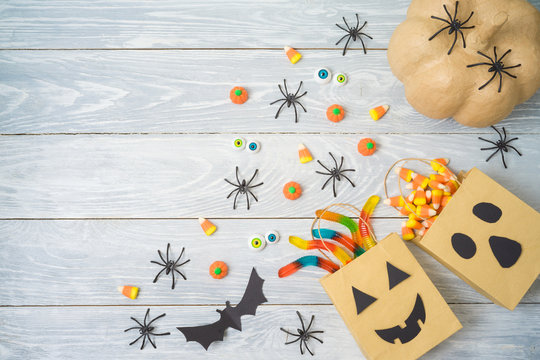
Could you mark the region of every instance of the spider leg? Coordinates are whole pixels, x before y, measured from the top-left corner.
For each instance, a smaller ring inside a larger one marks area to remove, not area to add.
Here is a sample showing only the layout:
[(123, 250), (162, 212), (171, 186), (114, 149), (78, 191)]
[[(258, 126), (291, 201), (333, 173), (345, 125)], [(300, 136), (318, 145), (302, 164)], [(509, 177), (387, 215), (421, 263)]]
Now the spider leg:
[(428, 41), (430, 41), (443, 31), (451, 27), (450, 26), (449, 24), (448, 26), (446, 26), (439, 30), (428, 39)]
[(181, 275), (184, 280), (187, 280), (186, 276), (178, 270), (176, 269), (177, 268), (173, 269), (173, 274), (175, 270), (179, 275)]
[(144, 350), (143, 349), (146, 343), (146, 340), (148, 336), (145, 332), (143, 335), (143, 337), (142, 344), (140, 350)]
[[(489, 126), (492, 128), (496, 131), (499, 136), (499, 137), (502, 141), (504, 139), (502, 134), (500, 132), (496, 127), (492, 125), (493, 126)], [(503, 130), (506, 135), (506, 133), (504, 127), (503, 126)]]
[(488, 142), (498, 147), (497, 143), (494, 142), (490, 140), (485, 139), (481, 137), (478, 137), (478, 139)]
[[(472, 11), (468, 18), (463, 22), (461, 24), (462, 26), (461, 26), (463, 29), (463, 24), (464, 25), (470, 20), (474, 13), (474, 11)], [(469, 28), (473, 28), (474, 26), (470, 27), (466, 27)]]
[(147, 321), (149, 314), (150, 309), (148, 308), (145, 315), (143, 323), (146, 327), (148, 325), (147, 322)]
[(504, 154), (502, 150), (501, 153), (500, 151), (504, 167), (506, 170), (507, 166), (505, 160)]
[(349, 36), (350, 37), (351, 35), (349, 34), (347, 34), (345, 35), (336, 42), (335, 45), (337, 45), (345, 38)]
[(286, 83), (286, 79), (282, 80), (284, 81), (285, 95), (286, 98), (288, 94), (289, 94)]
[(485, 65), (490, 66), (493, 64), (489, 63), (483, 62), (481, 63), (479, 63), (467, 65), (468, 69), (470, 67), (480, 66), (478, 65)]
[(454, 18), (452, 19), (456, 19), (458, 10), (459, 1), (456, 1), (455, 9)]
[(359, 17), (357, 13), (356, 12), (355, 16), (356, 14), (357, 24), (355, 28), (357, 29), (359, 25)]
[(155, 321), (165, 316), (166, 314), (164, 313), (155, 318), (150, 321), (147, 325), (148, 326), (149, 326)]
[(184, 262), (180, 264), (176, 265), (176, 267), (180, 267), (190, 262), (190, 259), (189, 259)]
[(295, 102), (292, 103), (292, 104), (294, 108), (295, 116), (295, 123), (299, 122), (298, 121), (298, 117), (297, 110)]
[[(328, 168), (319, 160), (316, 161), (325, 169), (329, 172), (328, 176), (329, 174), (330, 176), (332, 171)], [(318, 173), (320, 173), (319, 171)]]
[(329, 153), (333, 160), (335, 164), (336, 169), (338, 167), (337, 162), (335, 158), (331, 152), (329, 152)]
[(315, 354), (310, 350), (310, 348), (308, 346), (307, 341), (305, 341), (304, 344), (305, 347), (312, 356)]
[(232, 191), (226, 198), (228, 199), (234, 192), (239, 191), (239, 189), (236, 189)]
[(344, 47), (342, 55), (344, 56), (346, 53), (348, 45), (352, 37), (350, 36), (347, 41)]
[(162, 255), (161, 251), (159, 250), (157, 251), (159, 256), (164, 263), (166, 263), (166, 261)]
[(462, 31), (458, 29), (457, 31), (459, 32), (462, 38), (463, 46), (465, 49), (466, 47), (466, 43), (463, 32)]
[(170, 243), (168, 243), (167, 245), (166, 258), (167, 261), (166, 262), (167, 264), (170, 258), (169, 256), (170, 250)]
[(152, 346), (156, 349), (157, 348), (155, 344), (152, 340), (150, 336), (148, 336), (148, 339)]
[[(312, 335), (310, 335), (310, 337), (320, 342), (321, 343), (322, 343), (324, 342), (320, 339)], [(311, 332), (314, 333), (316, 332)]]
[(175, 270), (174, 267), (172, 272), (171, 270), (172, 276), (172, 284), (171, 288), (174, 289), (175, 289), (175, 281), (176, 283), (174, 271)]
[[(335, 25), (344, 31), (348, 33), (348, 30), (344, 28), (338, 24)], [(345, 36), (347, 36), (346, 34)]]
[(251, 185), (247, 188), (250, 189), (256, 187), (257, 187), (264, 184), (263, 182), (260, 183), (255, 185)]
[(185, 249), (185, 247), (183, 247), (181, 252), (178, 258), (177, 259), (174, 263), (175, 266), (180, 259), (184, 253)]
[(336, 177), (332, 177), (333, 181), (333, 193), (334, 197), (337, 197), (336, 188)]
[(249, 193), (244, 194), (246, 195), (247, 210), (250, 210), (249, 194)]
[(226, 182), (233, 186), (238, 187), (238, 184), (235, 184), (230, 181), (231, 180), (225, 179), (224, 179)]
[(499, 148), (498, 146), (492, 146), (494, 147), (482, 148), (479, 150), (491, 150)]
[(345, 24), (346, 25), (348, 30), (350, 31), (351, 29), (346, 20), (344, 16), (343, 19), (343, 20)]
[(496, 50), (496, 46), (494, 46), (494, 59), (495, 57), (494, 63), (497, 63), (499, 61), (497, 55)]
[(283, 90), (280, 84), (278, 84), (279, 89), (282, 94), (285, 98), (287, 97), (287, 93), (283, 91)]
[(509, 73), (503, 69), (501, 71), (511, 77), (515, 79), (516, 78), (518, 77)]
[(499, 148), (489, 156), (486, 160), (487, 163), (494, 155), (495, 155), (500, 151), (502, 150)]
[(152, 335), (157, 336), (161, 336), (170, 335), (170, 332), (164, 333), (155, 333), (151, 332)]
[(304, 354), (303, 346), (302, 346), (305, 342), (306, 341), (302, 339), (299, 343), (300, 351), (303, 356)]
[(450, 27), (451, 23), (447, 20), (443, 19), (439, 17), (433, 16), (431, 16), (432, 19), (436, 19), (444, 22), (448, 24), (449, 24)]
[(157, 264), (161, 266), (166, 266), (166, 264), (163, 264), (157, 261), (149, 261), (152, 263)]
[(270, 105), (272, 105), (280, 101), (285, 101), (286, 103), (287, 100), (283, 98), (284, 99), (279, 99), (270, 103)]
[(454, 33), (454, 40), (451, 47), (448, 52), (447, 54), (450, 55), (456, 43), (457, 39), (457, 33), (458, 35), (457, 31), (455, 32)]
[(360, 31), (366, 26), (367, 22), (366, 20), (363, 25), (357, 30)]
[(311, 327), (314, 320), (314, 315), (312, 315), (310, 322), (306, 330), (306, 332), (309, 332), (309, 330)]
[(502, 85), (502, 76), (501, 72), (496, 72), (494, 73), (499, 75), (499, 82), (498, 93), (502, 92), (501, 91)]
[(453, 21), (454, 20), (448, 11), (446, 5), (443, 5), (443, 7), (445, 11), (448, 16), (448, 18), (451, 20), (449, 21)]
[(236, 206), (237, 198), (240, 193), (240, 191), (238, 191), (235, 196), (234, 199), (233, 206), (233, 210), (236, 210)]
[(300, 336), (295, 334), (290, 334), (298, 337), (296, 340), (290, 341), (285, 343), (285, 345), (288, 345), (296, 342), (302, 339), (301, 338)]
[(321, 190), (324, 190), (325, 186), (329, 183), (330, 180), (334, 179), (333, 175), (332, 177), (331, 175), (323, 185), (321, 188)]
[(275, 118), (276, 120), (278, 117), (280, 112), (285, 104), (287, 104), (286, 100), (285, 100), (282, 105), (281, 105), (276, 113)]
[(504, 142), (507, 144), (512, 141), (519, 139), (518, 137), (514, 138), (513, 138), (509, 140), (506, 140), (506, 137), (505, 140)]
[(499, 59), (499, 61), (502, 61), (505, 56), (512, 51), (511, 50), (511, 49), (507, 50)]
[(302, 95), (296, 97), (295, 100), (298, 104), (299, 103), (298, 100), (299, 99), (308, 93), (307, 92), (306, 90)]
[(342, 177), (349, 181), (350, 184), (354, 187), (355, 187), (355, 185), (346, 175), (342, 174), (341, 175)]
[[(340, 164), (338, 170), (339, 171), (341, 171), (343, 165), (344, 159), (344, 158), (342, 155), (341, 158)], [(336, 165), (337, 167), (337, 164)]]
[(503, 67), (502, 69), (503, 71), (509, 69), (516, 68), (521, 66), (521, 64), (517, 64), (519, 65), (516, 65), (508, 67)]
[(480, 87), (479, 86), (478, 90), (481, 90), (486, 86), (494, 79), (497, 74), (497, 72), (494, 72), (493, 76), (485, 83)]
[(126, 329), (123, 331), (125, 332), (135, 329), (139, 329), (142, 325), (141, 326), (137, 326)]
[(492, 58), (487, 55), (482, 53), (483, 52), (477, 51), (477, 55), (478, 54), (490, 60), (491, 62), (490, 66), (491, 65), (494, 63)]
[(302, 329), (305, 333), (305, 325), (302, 317), (299, 311), (296, 311), (297, 315), (299, 317), (302, 327)]
[(136, 343), (140, 338), (144, 336), (144, 334), (141, 335), (129, 344), (130, 346)]
[(359, 38), (362, 44), (364, 54), (367, 54), (366, 47), (365, 48), (365, 43), (364, 43), (362, 38), (359, 36)]
[(505, 145), (508, 147), (512, 149), (517, 152), (519, 156), (523, 156), (522, 155), (516, 148), (511, 145)]
[(363, 35), (371, 39), (374, 39), (369, 35), (365, 33), (361, 32), (360, 31), (359, 36), (362, 35)]
[(303, 83), (303, 81), (300, 81), (300, 83), (295, 94), (294, 93), (294, 97), (296, 97), (298, 93), (299, 92), (301, 87)]
[(250, 179), (246, 185), (247, 186), (251, 185), (250, 184), (256, 176), (258, 172), (258, 169), (256, 169), (253, 174), (251, 179)]

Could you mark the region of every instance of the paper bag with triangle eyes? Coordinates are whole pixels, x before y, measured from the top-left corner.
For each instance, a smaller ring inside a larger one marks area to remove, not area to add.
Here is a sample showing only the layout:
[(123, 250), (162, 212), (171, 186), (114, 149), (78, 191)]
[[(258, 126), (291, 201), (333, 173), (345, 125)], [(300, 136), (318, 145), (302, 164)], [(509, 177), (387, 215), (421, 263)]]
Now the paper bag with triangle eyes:
[(513, 310), (540, 273), (540, 214), (478, 169), (472, 168), (453, 197), (424, 236), (412, 240), (420, 247), (444, 265), (472, 287), (495, 303)]
[(320, 281), (339, 313), (367, 359), (416, 359), (443, 341), (461, 328), (461, 324), (438, 291), (402, 240), (394, 233), (382, 240), (374, 247), (334, 273), (323, 277)]

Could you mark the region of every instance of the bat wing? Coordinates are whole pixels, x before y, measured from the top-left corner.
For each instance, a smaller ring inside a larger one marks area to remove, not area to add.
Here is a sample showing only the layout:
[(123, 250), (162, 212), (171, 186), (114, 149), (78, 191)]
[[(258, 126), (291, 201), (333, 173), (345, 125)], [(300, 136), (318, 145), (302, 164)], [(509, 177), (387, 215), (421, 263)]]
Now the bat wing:
[(244, 294), (241, 300), (235, 308), (235, 312), (240, 316), (249, 314), (250, 315), (255, 315), (257, 307), (261, 304), (267, 302), (267, 300), (263, 293), (263, 286), (264, 280), (260, 278), (255, 269), (253, 267), (249, 281)]
[(211, 343), (215, 341), (223, 341), (224, 333), (226, 327), (222, 323), (221, 319), (211, 324), (193, 327), (177, 327), (178, 330), (183, 333), (185, 337), (187, 342), (192, 341), (198, 342), (200, 344), (207, 350)]

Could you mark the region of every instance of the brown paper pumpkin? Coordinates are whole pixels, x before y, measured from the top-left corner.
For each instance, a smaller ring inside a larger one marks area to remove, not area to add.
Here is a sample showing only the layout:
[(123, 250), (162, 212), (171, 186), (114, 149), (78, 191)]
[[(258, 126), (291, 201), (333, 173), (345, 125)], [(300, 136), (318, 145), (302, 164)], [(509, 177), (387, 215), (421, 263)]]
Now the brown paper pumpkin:
[[(408, 10), (406, 20), (397, 27), (393, 34), (388, 47), (388, 59), (393, 73), (404, 84), (406, 98), (415, 109), (426, 116), (437, 119), (452, 117), (463, 125), (475, 127), (483, 127), (495, 124), (510, 114), (514, 107), (532, 97), (540, 86), (540, 12), (525, 0), (469, 0), (465, 1), (425, 0), (412, 0)], [(498, 60), (502, 58), (501, 63), (495, 62), (495, 52)], [(502, 73), (496, 70), (504, 65)], [(454, 31), (456, 25), (460, 31)]]

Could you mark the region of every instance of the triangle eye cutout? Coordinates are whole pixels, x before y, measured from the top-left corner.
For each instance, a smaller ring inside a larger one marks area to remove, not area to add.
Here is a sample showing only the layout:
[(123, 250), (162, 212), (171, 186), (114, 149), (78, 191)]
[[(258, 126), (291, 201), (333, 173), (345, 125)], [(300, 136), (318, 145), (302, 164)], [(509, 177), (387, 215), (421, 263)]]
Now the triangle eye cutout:
[(355, 302), (357, 311), (357, 315), (361, 313), (364, 310), (370, 305), (377, 300), (377, 299), (359, 290), (353, 286), (352, 289)]
[(387, 263), (387, 268), (389, 283), (389, 288), (390, 290), (397, 285), (409, 277), (410, 277), (410, 275), (399, 269), (388, 262)]

